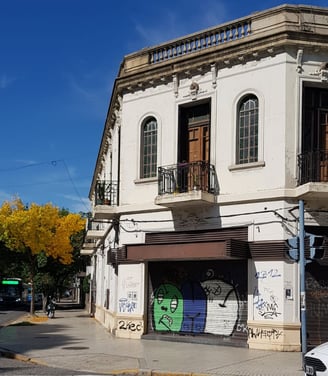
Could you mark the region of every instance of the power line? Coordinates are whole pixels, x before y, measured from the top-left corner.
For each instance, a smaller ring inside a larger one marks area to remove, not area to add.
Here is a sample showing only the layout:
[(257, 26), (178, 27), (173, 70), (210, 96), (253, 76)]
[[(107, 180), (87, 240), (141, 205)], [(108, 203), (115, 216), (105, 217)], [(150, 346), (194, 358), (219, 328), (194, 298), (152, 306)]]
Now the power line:
[[(278, 213), (278, 211), (285, 210), (289, 210), (288, 206), (285, 208), (279, 208), (272, 210), (266, 210), (247, 212), (232, 213), (230, 214), (222, 215), (207, 217), (202, 218), (202, 219), (207, 220), (215, 219), (228, 218), (251, 215), (262, 214), (266, 214), (271, 213), (279, 217), (282, 221), (291, 222), (295, 222), (298, 220), (294, 219), (287, 218)], [(175, 220), (173, 219), (149, 220), (136, 220), (132, 218), (132, 219), (126, 218), (128, 219), (121, 219), (120, 222), (144, 223), (153, 223), (172, 222)]]
[(50, 164), (52, 164), (54, 167), (58, 161), (54, 160), (54, 161), (41, 162), (37, 163), (32, 163), (17, 167), (6, 168), (4, 169), (0, 169), (0, 172), (8, 172), (20, 170), (28, 168), (33, 167)]
[(74, 182), (70, 173), (67, 165), (65, 161), (66, 160), (61, 160), (64, 165), (65, 168), (70, 181), (72, 185), (74, 190), (78, 197), (79, 197), (80, 201), (86, 209), (86, 211), (89, 211), (89, 209), (86, 205), (79, 192)]
[[(70, 182), (70, 179), (68, 178), (65, 178), (61, 179), (56, 179), (44, 181), (40, 181), (32, 183), (16, 184), (1, 184), (1, 187), (7, 188), (14, 187), (24, 187), (33, 186), (44, 185), (60, 183), (66, 182)], [(84, 178), (86, 178), (85, 176)]]
[[(274, 210), (268, 210), (248, 212), (244, 212), (228, 214), (201, 218), (195, 217), (196, 218), (204, 220), (209, 220), (226, 218), (230, 218), (238, 216), (255, 215), (271, 213), (278, 217), (280, 221), (275, 220), (271, 220), (260, 222), (258, 224), (281, 223), (288, 222), (292, 222), (294, 223), (298, 221), (294, 219), (286, 218), (277, 212), (283, 210), (288, 210), (288, 208), (278, 208)], [(172, 223), (177, 220), (171, 218), (169, 219), (158, 219), (138, 220), (131, 218), (127, 218), (125, 219), (116, 219), (115, 221), (118, 221), (121, 227), (123, 226), (122, 223), (142, 224), (153, 223)], [(97, 220), (91, 219), (91, 222), (98, 223), (104, 223), (113, 224), (114, 220)], [(256, 224), (258, 223), (253, 223)]]
[[(136, 229), (128, 229), (121, 224), (119, 226), (124, 232), (129, 233), (137, 233), (141, 232), (154, 233), (158, 233), (162, 231), (157, 229), (156, 230), (142, 229), (134, 228)], [(268, 220), (269, 221), (255, 222), (252, 224), (255, 226), (272, 224), (283, 224), (283, 221), (275, 220), (270, 221)]]
[[(19, 186), (26, 186), (46, 184), (53, 184), (54, 182), (69, 181), (71, 184), (73, 188), (75, 193), (79, 199), (81, 203), (85, 208), (87, 212), (90, 210), (81, 196), (71, 175), (69, 169), (65, 160), (63, 159), (57, 159), (55, 160), (47, 161), (36, 163), (32, 163), (17, 167), (8, 168), (4, 169), (0, 169), (0, 173), (3, 172), (10, 172), (45, 165), (50, 165), (53, 167), (57, 167), (58, 164), (61, 163), (63, 164), (68, 179), (65, 179), (53, 180), (49, 182), (40, 182), (36, 183), (22, 184), (18, 185)], [(17, 185), (14, 185), (13, 186), (17, 187)]]

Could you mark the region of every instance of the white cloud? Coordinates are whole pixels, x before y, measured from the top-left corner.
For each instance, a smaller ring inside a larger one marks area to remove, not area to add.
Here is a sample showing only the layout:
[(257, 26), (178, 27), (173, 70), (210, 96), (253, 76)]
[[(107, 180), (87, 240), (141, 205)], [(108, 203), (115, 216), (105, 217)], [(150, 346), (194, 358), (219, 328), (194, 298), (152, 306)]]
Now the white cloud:
[(158, 11), (166, 16), (161, 18), (161, 22), (150, 22), (149, 20), (144, 24), (136, 20), (135, 21), (135, 27), (136, 31), (145, 42), (146, 46), (151, 46), (165, 42), (186, 35), (217, 25), (226, 21), (228, 16), (227, 12), (227, 8), (223, 1), (211, 0), (204, 0), (204, 1), (191, 4), (190, 3), (189, 8), (182, 8), (177, 10), (161, 9)]
[(69, 83), (72, 90), (80, 95), (84, 100), (93, 102), (94, 101), (96, 100), (96, 95), (92, 89), (87, 89), (87, 88), (82, 86), (77, 80), (72, 77), (74, 76), (70, 76), (69, 79)]
[(86, 212), (91, 211), (91, 208), (89, 199), (77, 196), (71, 195), (64, 195), (63, 197), (67, 200), (73, 202), (68, 206), (70, 209), (70, 211), (75, 212)]
[(0, 207), (4, 201), (12, 201), (15, 197), (15, 195), (11, 194), (8, 193), (4, 191), (0, 191), (0, 204), (1, 202)]
[(3, 74), (0, 78), (0, 89), (5, 89), (11, 85), (15, 80), (15, 78), (10, 77), (5, 74)]
[(69, 89), (71, 106), (77, 106), (76, 112), (87, 111), (88, 114), (94, 116), (103, 120), (104, 114), (107, 109), (108, 99), (111, 87), (108, 83), (108, 81), (112, 83), (116, 76), (110, 76), (110, 80), (104, 80), (104, 77), (107, 77), (107, 73), (99, 71), (90, 76), (90, 72), (81, 74), (75, 73), (64, 73), (65, 78), (68, 83), (68, 87)]

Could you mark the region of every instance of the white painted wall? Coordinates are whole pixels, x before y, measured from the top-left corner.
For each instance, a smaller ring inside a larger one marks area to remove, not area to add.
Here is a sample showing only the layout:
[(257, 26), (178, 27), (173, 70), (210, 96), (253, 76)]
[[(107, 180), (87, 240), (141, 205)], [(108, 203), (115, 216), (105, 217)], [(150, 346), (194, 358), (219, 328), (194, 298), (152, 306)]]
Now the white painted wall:
[(299, 321), (299, 288), (298, 263), (288, 263), (281, 261), (250, 261), (249, 266), (249, 273), (248, 277), (249, 281), (248, 320), (272, 322), (284, 322), (289, 323)]
[[(179, 84), (178, 97), (174, 95), (172, 83), (154, 88), (142, 90), (123, 96), (121, 130), (121, 205), (153, 202), (157, 192), (157, 181), (140, 183), (140, 130), (142, 122), (147, 116), (154, 116), (158, 121), (158, 165), (169, 165), (177, 162), (177, 140), (178, 106), (193, 101), (188, 90), (192, 81), (196, 81), (200, 88), (197, 100), (211, 98), (212, 108), (211, 139), (211, 163), (215, 164), (220, 186), (220, 196), (285, 188), (287, 182), (293, 188), (296, 180), (286, 176), (286, 172), (295, 174), (295, 160), (293, 152), (289, 156), (294, 158), (285, 159), (286, 139), (295, 150), (295, 137), (291, 137), (295, 132), (295, 117), (297, 81), (296, 67), (294, 58), (286, 54), (281, 54), (274, 57), (223, 69), (218, 72), (217, 87), (213, 88), (211, 72), (188, 79), (180, 80)], [(236, 108), (239, 99), (248, 92), (258, 96), (259, 102), (259, 161), (265, 163), (262, 167), (230, 169), (235, 166)], [(286, 137), (286, 128), (290, 137)]]
[(129, 265), (120, 264), (118, 270), (118, 283), (117, 296), (118, 308), (117, 313), (123, 315), (142, 315), (144, 311), (144, 264), (127, 264)]
[(105, 264), (104, 259), (105, 258), (100, 255), (100, 251), (99, 250), (97, 255), (96, 262), (97, 264), (96, 269), (96, 281), (97, 285), (96, 294), (96, 305), (102, 307), (103, 305), (104, 299), (103, 301), (104, 293), (104, 270)]
[(109, 272), (109, 285), (110, 293), (109, 306), (109, 310), (112, 312), (116, 312), (117, 310), (117, 279), (118, 281), (117, 275), (113, 266), (111, 265), (108, 266)]

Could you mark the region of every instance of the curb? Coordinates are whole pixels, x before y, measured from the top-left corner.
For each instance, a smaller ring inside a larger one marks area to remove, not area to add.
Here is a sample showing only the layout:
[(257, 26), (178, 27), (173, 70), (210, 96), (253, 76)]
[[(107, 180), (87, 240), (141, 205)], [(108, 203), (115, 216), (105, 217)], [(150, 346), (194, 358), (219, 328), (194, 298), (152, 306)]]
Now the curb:
[[(124, 370), (113, 370), (108, 373), (110, 375), (115, 375), (138, 376), (208, 376), (208, 374), (195, 373), (191, 372), (174, 372), (170, 371), (170, 372), (151, 370), (143, 369), (126, 369)], [(28, 362), (35, 364), (45, 366), (49, 366), (45, 362), (39, 361), (33, 358), (4, 349), (0, 349), (0, 355), (5, 358), (19, 360), (19, 361)]]
[(151, 370), (148, 371), (140, 370), (138, 374), (138, 376), (210, 376), (207, 374), (198, 373), (190, 372), (176, 372), (170, 371), (170, 372)]
[(7, 358), (9, 359), (13, 359), (25, 362), (32, 362), (30, 363), (46, 366), (48, 365), (45, 362), (39, 361), (35, 359), (21, 354), (15, 353), (9, 350), (4, 349), (0, 349), (0, 353), (1, 357)]

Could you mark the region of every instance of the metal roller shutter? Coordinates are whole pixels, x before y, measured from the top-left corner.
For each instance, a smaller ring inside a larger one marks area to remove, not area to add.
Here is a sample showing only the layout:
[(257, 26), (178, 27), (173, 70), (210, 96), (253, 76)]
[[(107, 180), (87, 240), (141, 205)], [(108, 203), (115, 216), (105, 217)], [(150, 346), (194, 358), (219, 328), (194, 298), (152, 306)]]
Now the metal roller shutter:
[(148, 263), (149, 277), (148, 333), (155, 333), (159, 335), (175, 337), (183, 336), (186, 341), (214, 343), (229, 345), (246, 346), (247, 336), (247, 260), (214, 260), (212, 261), (184, 261), (152, 262)]
[(311, 348), (320, 344), (328, 341), (328, 269), (328, 265), (316, 262), (312, 262), (306, 265), (306, 307), (307, 329), (307, 334), (308, 336), (307, 341), (309, 348)]

